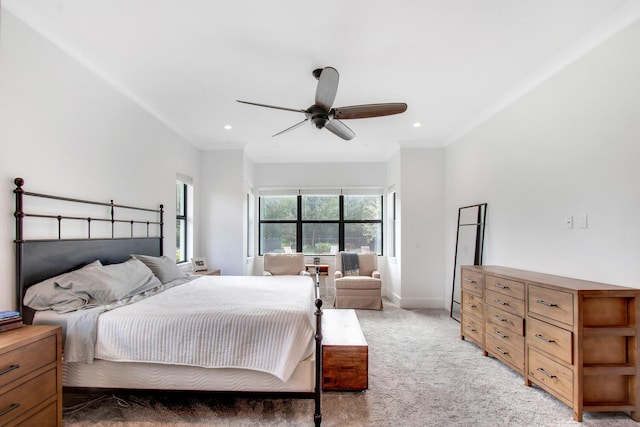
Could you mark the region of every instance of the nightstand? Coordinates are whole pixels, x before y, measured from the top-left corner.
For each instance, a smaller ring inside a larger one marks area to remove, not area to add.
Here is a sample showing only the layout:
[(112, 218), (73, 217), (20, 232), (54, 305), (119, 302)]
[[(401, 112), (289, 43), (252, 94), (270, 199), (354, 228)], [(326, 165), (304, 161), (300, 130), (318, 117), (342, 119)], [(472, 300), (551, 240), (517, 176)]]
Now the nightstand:
[(62, 368), (61, 327), (26, 325), (20, 328), (0, 333), (0, 411), (0, 425), (25, 426), (41, 426), (45, 427), (62, 426)]
[(216, 269), (214, 270), (204, 270), (193, 272), (196, 275), (210, 275), (208, 276), (217, 275), (217, 276), (221, 275), (221, 271), (220, 269)]

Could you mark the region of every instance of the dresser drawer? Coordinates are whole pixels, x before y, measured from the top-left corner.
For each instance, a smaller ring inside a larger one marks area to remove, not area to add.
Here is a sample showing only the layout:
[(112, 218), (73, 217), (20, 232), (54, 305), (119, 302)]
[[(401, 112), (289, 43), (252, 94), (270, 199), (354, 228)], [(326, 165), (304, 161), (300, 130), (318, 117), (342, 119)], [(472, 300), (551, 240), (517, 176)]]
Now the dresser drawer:
[(508, 345), (515, 349), (518, 349), (522, 354), (524, 351), (524, 336), (515, 333), (506, 329), (502, 329), (494, 325), (486, 325), (485, 331), (487, 338), (490, 334), (494, 339), (496, 341)]
[(465, 269), (461, 269), (461, 282), (462, 288), (464, 292), (469, 292), (481, 296), (483, 295), (483, 277), (482, 273), (477, 272)]
[(485, 306), (485, 316), (487, 329), (492, 326), (501, 329), (506, 329), (519, 335), (524, 335), (524, 319), (520, 317), (489, 305)]
[(501, 278), (496, 276), (486, 275), (484, 281), (485, 279), (485, 289), (490, 290), (513, 297), (519, 299), (524, 300), (525, 294), (525, 288), (524, 283), (512, 280)]
[(507, 295), (501, 294), (491, 290), (486, 290), (485, 299), (485, 303), (515, 315), (522, 317), (524, 317), (524, 301)]
[(4, 413), (0, 417), (0, 426), (30, 410), (39, 403), (51, 397), (56, 396), (57, 390), (56, 381), (57, 377), (56, 373), (56, 369), (51, 369), (11, 389), (7, 390), (4, 394), (0, 395), (0, 413)]
[(571, 293), (550, 289), (535, 285), (528, 285), (528, 291), (529, 295), (528, 302), (528, 310), (530, 315), (538, 315), (551, 320), (559, 322), (568, 326), (573, 326), (573, 320), (574, 316), (573, 309), (573, 296)]
[(473, 314), (477, 316), (482, 317), (483, 313), (483, 302), (482, 297), (466, 292), (464, 292), (462, 296), (462, 309)]
[(461, 318), (461, 335), (469, 338), (476, 343), (481, 346), (483, 345), (483, 335), (484, 333), (483, 322), (481, 319), (463, 312)]
[(524, 352), (522, 347), (517, 347), (496, 337), (495, 335), (487, 333), (486, 338), (486, 351), (493, 356), (502, 361), (510, 365), (519, 372), (523, 374), (524, 368)]
[(528, 378), (532, 381), (541, 386), (546, 386), (552, 393), (556, 394), (568, 402), (572, 402), (573, 374), (571, 368), (556, 362), (545, 356), (531, 347), (528, 347)]
[(532, 318), (529, 318), (526, 325), (526, 333), (529, 345), (535, 347), (568, 364), (572, 364), (572, 332), (560, 328)]
[(52, 335), (45, 338), (3, 354), (0, 354), (0, 387), (1, 387), (37, 369), (50, 363), (56, 362), (57, 358), (56, 349), (56, 336)]

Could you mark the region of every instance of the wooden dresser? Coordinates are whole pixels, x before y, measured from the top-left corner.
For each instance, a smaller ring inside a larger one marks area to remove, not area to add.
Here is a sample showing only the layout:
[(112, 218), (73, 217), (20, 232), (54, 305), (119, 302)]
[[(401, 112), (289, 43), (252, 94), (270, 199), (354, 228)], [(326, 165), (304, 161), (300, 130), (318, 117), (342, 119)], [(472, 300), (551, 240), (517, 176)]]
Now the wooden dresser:
[(24, 326), (17, 329), (0, 333), (0, 426), (37, 426), (41, 427), (62, 426), (62, 390), (61, 349), (61, 328), (46, 326)]
[(628, 412), (635, 421), (640, 421), (639, 401), (640, 389), (639, 371), (640, 355), (638, 332), (640, 324), (640, 289), (636, 289), (496, 266), (463, 266), (461, 270), (462, 290), (461, 337), (473, 342), (481, 347), (485, 355), (493, 356), (524, 376), (526, 385), (535, 384), (573, 408), (573, 420), (582, 421), (583, 411), (603, 412), (618, 411)]

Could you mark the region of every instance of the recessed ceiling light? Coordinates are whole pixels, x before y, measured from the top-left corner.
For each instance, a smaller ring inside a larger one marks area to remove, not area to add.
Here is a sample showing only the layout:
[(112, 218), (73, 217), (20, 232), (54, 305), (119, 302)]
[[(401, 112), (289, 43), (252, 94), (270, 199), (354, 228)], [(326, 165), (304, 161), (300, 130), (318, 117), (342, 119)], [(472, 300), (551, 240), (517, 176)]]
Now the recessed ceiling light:
[(232, 128), (232, 126), (228, 124), (224, 126), (224, 129), (227, 130), (231, 130)]
[(419, 122), (415, 122), (413, 125), (413, 127), (417, 128), (420, 127), (421, 127), (421, 123)]

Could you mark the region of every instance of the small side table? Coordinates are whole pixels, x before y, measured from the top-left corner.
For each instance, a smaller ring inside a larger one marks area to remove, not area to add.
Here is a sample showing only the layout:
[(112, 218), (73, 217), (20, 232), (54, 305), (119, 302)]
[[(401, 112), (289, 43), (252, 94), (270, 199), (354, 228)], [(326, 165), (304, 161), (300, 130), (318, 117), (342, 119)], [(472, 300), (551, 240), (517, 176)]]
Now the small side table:
[(207, 275), (211, 276), (215, 275), (217, 276), (221, 275), (221, 270), (219, 269), (216, 269), (212, 270), (204, 270), (193, 272), (193, 274), (198, 275)]
[(329, 265), (327, 264), (306, 264), (305, 267), (306, 271), (307, 271), (313, 275), (314, 273), (315, 275), (316, 267), (320, 268), (319, 269), (319, 275), (322, 276), (328, 276), (329, 272)]

